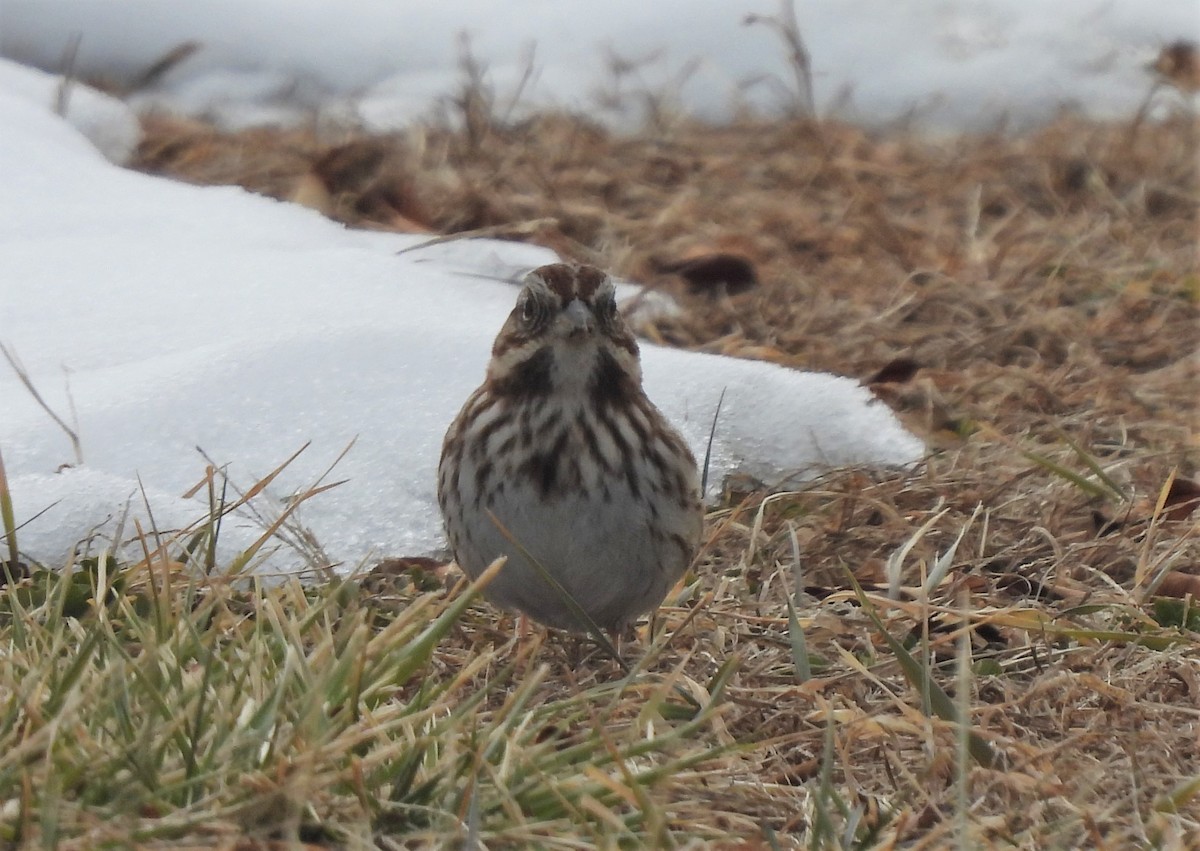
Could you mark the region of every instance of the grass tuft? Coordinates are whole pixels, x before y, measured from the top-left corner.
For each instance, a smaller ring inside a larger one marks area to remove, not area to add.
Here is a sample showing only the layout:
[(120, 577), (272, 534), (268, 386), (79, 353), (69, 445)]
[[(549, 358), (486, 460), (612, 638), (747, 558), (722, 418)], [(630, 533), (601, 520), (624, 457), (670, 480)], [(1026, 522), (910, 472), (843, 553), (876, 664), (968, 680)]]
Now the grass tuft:
[[(481, 647), (455, 667), (436, 657), (500, 562), (476, 582), (449, 592), (416, 593), (384, 612), (351, 580), (306, 587), (294, 580), (270, 587), (257, 580), (241, 591), (225, 578), (136, 577), (137, 568), (111, 563), (109, 571), (73, 565), (6, 588), (0, 599), (0, 689), (5, 708), (0, 725), (0, 840), (21, 844), (97, 845), (121, 839), (141, 843), (208, 835), (245, 835), (294, 841), (317, 834), (338, 845), (383, 833), (436, 842), (459, 841), (471, 830), (480, 841), (540, 837), (550, 845), (567, 829), (609, 836), (616, 825), (631, 838), (647, 825), (668, 836), (674, 823), (652, 794), (721, 752), (709, 733), (732, 669), (717, 675), (684, 722), (656, 713), (641, 729), (623, 724), (591, 725), (597, 708), (627, 699), (626, 692), (651, 695), (662, 705), (679, 703), (666, 680), (644, 673), (634, 680), (607, 682), (548, 700), (540, 696), (548, 671), (508, 645)], [(94, 592), (81, 608), (75, 603), (81, 575)]]

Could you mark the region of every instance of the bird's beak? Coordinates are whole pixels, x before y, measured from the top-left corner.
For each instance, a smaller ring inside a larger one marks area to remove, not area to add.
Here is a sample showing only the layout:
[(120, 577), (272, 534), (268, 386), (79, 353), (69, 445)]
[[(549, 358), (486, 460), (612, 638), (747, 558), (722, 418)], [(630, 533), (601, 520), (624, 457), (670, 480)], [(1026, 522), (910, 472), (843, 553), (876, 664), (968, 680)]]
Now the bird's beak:
[(565, 319), (565, 326), (568, 335), (573, 336), (590, 333), (594, 325), (594, 317), (588, 306), (579, 299), (574, 299), (567, 305), (562, 314)]

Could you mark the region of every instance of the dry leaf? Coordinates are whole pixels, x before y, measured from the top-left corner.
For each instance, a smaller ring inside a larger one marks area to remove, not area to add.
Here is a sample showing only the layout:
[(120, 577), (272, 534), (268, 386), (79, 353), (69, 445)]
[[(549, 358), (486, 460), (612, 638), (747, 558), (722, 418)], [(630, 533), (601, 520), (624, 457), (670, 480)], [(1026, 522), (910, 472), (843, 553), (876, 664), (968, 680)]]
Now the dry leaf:
[(1177, 477), (1172, 481), (1164, 502), (1164, 516), (1171, 520), (1185, 520), (1200, 504), (1200, 484), (1185, 478)]
[(725, 252), (715, 252), (678, 261), (669, 261), (659, 264), (662, 271), (678, 275), (684, 279), (692, 293), (714, 295), (720, 294), (735, 295), (757, 287), (759, 280), (754, 264), (744, 255)]
[(888, 383), (905, 383), (911, 380), (920, 368), (920, 364), (914, 359), (907, 357), (899, 357), (890, 361), (865, 382), (869, 384)]
[(1183, 598), (1189, 595), (1196, 599), (1200, 600), (1200, 576), (1174, 572), (1170, 572), (1164, 576), (1156, 592), (1160, 596)]
[(1178, 40), (1163, 47), (1152, 68), (1164, 82), (1177, 88), (1181, 91), (1188, 93), (1200, 91), (1200, 49), (1195, 42), (1184, 40)]

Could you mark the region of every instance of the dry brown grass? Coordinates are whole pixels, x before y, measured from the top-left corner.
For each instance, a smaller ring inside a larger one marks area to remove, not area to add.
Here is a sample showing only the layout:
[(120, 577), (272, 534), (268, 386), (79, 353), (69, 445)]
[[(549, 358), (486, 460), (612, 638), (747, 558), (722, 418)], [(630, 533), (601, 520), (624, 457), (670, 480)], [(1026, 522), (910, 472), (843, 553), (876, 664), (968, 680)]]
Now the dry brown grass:
[[(918, 471), (902, 477), (837, 470), (801, 492), (777, 494), (755, 482), (730, 482), (727, 503), (710, 516), (708, 544), (691, 581), (658, 616), (653, 668), (698, 694), (727, 660), (737, 660), (725, 706), (708, 735), (732, 746), (725, 755), (656, 789), (670, 814), (669, 836), (751, 848), (809, 842), (821, 817), (868, 844), (940, 847), (958, 841), (1009, 847), (1193, 847), (1200, 828), (1200, 793), (1168, 797), (1200, 772), (1200, 645), (1147, 590), (1156, 588), (1179, 597), (1200, 591), (1200, 547), (1193, 514), (1167, 482), (1197, 477), (1198, 320), (1196, 124), (1184, 115), (1159, 124), (1101, 125), (1067, 117), (1030, 136), (925, 140), (831, 124), (742, 122), (717, 128), (681, 122), (666, 138), (621, 137), (572, 116), (551, 114), (508, 126), (474, 122), (471, 134), (427, 126), (393, 138), (324, 140), (307, 131), (231, 133), (164, 118), (149, 119), (139, 167), (197, 182), (231, 182), (283, 198), (316, 177), (329, 213), (363, 227), (420, 226), (442, 233), (545, 219), (533, 239), (680, 297), (683, 314), (642, 329), (664, 343), (870, 379), (888, 364), (899, 377), (874, 386), (933, 450)], [(482, 605), (457, 626), (435, 662), (449, 673), (487, 648), (519, 666), (551, 665), (535, 701), (587, 689), (618, 672), (560, 639), (514, 644), (508, 618)], [(869, 616), (871, 609), (929, 665), (1003, 761), (991, 768), (959, 763), (955, 725), (930, 717)], [(732, 296), (719, 284), (696, 292), (666, 270), (681, 259), (720, 251), (746, 258), (760, 285)], [(788, 619), (797, 544), (803, 589), (799, 614), (814, 676), (799, 681)], [(633, 725), (641, 708), (636, 688), (605, 712), (603, 725)], [(921, 578), (965, 529), (947, 578), (926, 594)], [(381, 606), (403, 605), (406, 594), (381, 574), (370, 581)], [(889, 560), (909, 541), (895, 600), (885, 598)], [(971, 679), (954, 673), (964, 626), (969, 626)], [(566, 740), (595, 721), (585, 716), (552, 731)], [(856, 599), (849, 576), (871, 591), (869, 608)]]

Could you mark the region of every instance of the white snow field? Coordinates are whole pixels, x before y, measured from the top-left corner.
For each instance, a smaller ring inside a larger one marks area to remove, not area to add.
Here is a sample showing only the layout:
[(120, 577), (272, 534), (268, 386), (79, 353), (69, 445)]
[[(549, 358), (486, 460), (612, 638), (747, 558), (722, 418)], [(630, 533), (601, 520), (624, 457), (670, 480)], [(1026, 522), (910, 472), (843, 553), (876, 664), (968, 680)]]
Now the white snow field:
[[(125, 507), (148, 528), (141, 493), (144, 488), (158, 529), (179, 529), (205, 514), (206, 494), (183, 497), (205, 474), (204, 453), (246, 488), (306, 444), (308, 448), (267, 490), (273, 506), (314, 482), (349, 444), (354, 445), (327, 479), (348, 482), (305, 503), (298, 514), (332, 560), (347, 569), (373, 557), (436, 552), (443, 544), (433, 477), (445, 426), (483, 375), (492, 340), (516, 298), (510, 279), (555, 257), (546, 250), (513, 243), (462, 240), (398, 254), (420, 238), (349, 230), (311, 211), (232, 188), (200, 188), (124, 170), (110, 163), (83, 134), (52, 112), (53, 90), (16, 80), (20, 72), (0, 66), (0, 342), (17, 356), (49, 407), (77, 425), (84, 463), (76, 465), (72, 443), (0, 360), (0, 445), (15, 500), (22, 551), (45, 564), (63, 563), (77, 541), (98, 526), (110, 537)], [(702, 458), (718, 398), (726, 393), (714, 439), (713, 483), (739, 469), (769, 480), (830, 465), (906, 465), (920, 458), (924, 446), (857, 382), (770, 365), (643, 346), (647, 389)], [(76, 123), (105, 138), (103, 114), (119, 125), (128, 115), (78, 91)], [(246, 518), (227, 521), (221, 532), (225, 559), (254, 540), (261, 530)], [(285, 569), (300, 561), (284, 547), (266, 567)]]

